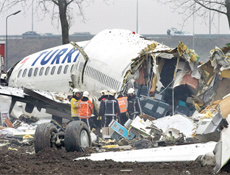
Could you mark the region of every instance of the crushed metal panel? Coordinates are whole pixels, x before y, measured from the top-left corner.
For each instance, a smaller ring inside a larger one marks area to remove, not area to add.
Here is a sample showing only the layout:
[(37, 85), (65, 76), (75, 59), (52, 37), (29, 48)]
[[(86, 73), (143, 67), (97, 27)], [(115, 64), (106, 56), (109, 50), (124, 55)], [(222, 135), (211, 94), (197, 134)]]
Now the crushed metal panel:
[(215, 73), (211, 64), (211, 63), (210, 59), (209, 61), (199, 66), (201, 70), (202, 79), (205, 83), (205, 85), (209, 85), (215, 76), (216, 73)]
[(222, 126), (226, 124), (226, 120), (222, 118), (222, 117), (219, 111), (213, 118), (206, 118), (202, 119), (198, 126), (197, 130), (196, 131), (196, 138), (198, 138), (201, 142), (208, 141), (218, 141), (220, 138), (220, 132), (219, 132)]
[(215, 70), (220, 70), (220, 71), (228, 69), (230, 69), (230, 56), (228, 52), (230, 49), (229, 45), (225, 46), (227, 47), (221, 48), (221, 49), (217, 47), (214, 49), (210, 51), (211, 55), (211, 60), (210, 58), (213, 67), (214, 67)]
[(194, 121), (189, 118), (188, 117), (177, 114), (173, 116), (166, 116), (159, 119), (153, 121), (153, 124), (164, 132), (169, 128), (174, 128), (178, 130), (182, 133), (187, 137), (192, 137), (194, 132), (194, 130), (196, 127)]
[(185, 59), (188, 61), (197, 62), (200, 58), (195, 52), (194, 50), (188, 48), (184, 43), (179, 41), (179, 43), (177, 47), (177, 50), (180, 56), (182, 56), (183, 54), (184, 58)]
[(219, 80), (219, 75), (217, 74), (215, 74), (215, 78), (213, 79), (212, 80), (209, 86), (203, 86), (203, 88), (199, 91), (197, 95), (199, 98), (204, 104), (205, 105), (207, 106), (212, 101), (214, 96), (216, 95), (216, 91), (218, 87), (220, 79)]
[(113, 119), (109, 125), (109, 127), (113, 129), (114, 131), (123, 137), (129, 140), (132, 140), (133, 139), (135, 135), (119, 123), (114, 120)]
[(216, 163), (216, 166), (214, 168), (214, 172), (217, 173), (225, 166), (230, 159), (230, 138), (229, 140), (230, 134), (229, 136), (230, 131), (230, 127), (229, 127), (222, 129), (220, 141), (217, 143), (215, 148), (214, 151)]
[(209, 142), (207, 143), (190, 144), (175, 146), (164, 147), (154, 148), (143, 149), (127, 151), (117, 152), (92, 153), (90, 156), (76, 158), (76, 159), (73, 160), (80, 160), (89, 159), (95, 161), (101, 161), (110, 159), (114, 161), (123, 162), (165, 162), (186, 161), (195, 161), (198, 156), (203, 155), (209, 152), (212, 152), (216, 144), (216, 142)]

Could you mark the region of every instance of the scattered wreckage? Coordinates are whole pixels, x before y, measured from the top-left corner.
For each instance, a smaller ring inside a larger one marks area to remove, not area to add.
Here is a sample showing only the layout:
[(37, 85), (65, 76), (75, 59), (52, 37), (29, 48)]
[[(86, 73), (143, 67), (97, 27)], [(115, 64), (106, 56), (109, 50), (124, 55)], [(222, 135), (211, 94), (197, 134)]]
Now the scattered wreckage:
[[(39, 111), (42, 108), (46, 109), (46, 112), (52, 115), (52, 119), (47, 122), (37, 125), (36, 131), (31, 133), (34, 135), (34, 147), (36, 153), (48, 147), (54, 147), (58, 148), (65, 147), (66, 151), (81, 151), (85, 147), (90, 147), (91, 145), (90, 131), (85, 123), (80, 121), (71, 121), (73, 120), (70, 116), (70, 107), (67, 99), (62, 99), (63, 103), (60, 103), (60, 99), (57, 95), (50, 92), (38, 91), (32, 90), (25, 88), (21, 89), (5, 87), (1, 87), (1, 91), (0, 93), (6, 95), (11, 96), (12, 100), (9, 112), (10, 114), (17, 100), (18, 101), (26, 103), (25, 111), (32, 112), (32, 110), (35, 105)], [(5, 125), (7, 125), (7, 121), (9, 121), (9, 116), (7, 116), (4, 122)], [(65, 125), (65, 128), (62, 126)]]
[[(82, 55), (79, 56), (79, 61), (72, 71), (71, 84), (81, 89), (94, 88), (89, 89), (97, 111), (98, 105), (97, 99), (99, 94), (100, 89), (112, 88), (116, 89), (118, 93), (126, 93), (129, 87), (134, 87), (137, 94), (140, 98), (143, 114), (138, 117), (133, 121), (129, 121), (123, 126), (116, 121), (112, 121), (109, 128), (103, 134), (104, 139), (109, 137), (118, 141), (125, 139), (133, 142), (132, 146), (138, 148), (151, 148), (169, 145), (179, 145), (185, 148), (190, 149), (191, 144), (197, 148), (197, 144), (203, 142), (204, 149), (201, 149), (202, 154), (215, 150), (216, 163), (215, 172), (217, 172), (226, 164), (229, 159), (226, 153), (229, 147), (229, 139), (225, 139), (228, 135), (228, 122), (226, 119), (230, 113), (228, 106), (229, 106), (230, 98), (226, 95), (230, 93), (229, 86), (230, 76), (229, 45), (221, 49), (217, 48), (211, 51), (211, 56), (209, 61), (205, 63), (199, 62), (199, 57), (194, 51), (189, 49), (184, 43), (180, 42), (177, 48), (172, 49), (159, 43), (136, 36), (127, 31), (119, 33), (115, 30), (107, 30), (94, 37), (81, 51)], [(88, 129), (81, 123), (74, 121), (70, 123), (66, 122), (67, 126), (63, 127), (63, 119), (71, 121), (69, 113), (70, 109), (68, 105), (58, 104), (38, 93), (30, 89), (24, 88), (26, 95), (22, 98), (10, 93), (10, 96), (15, 96), (16, 101), (26, 102), (26, 109), (31, 110), (35, 105), (38, 109), (45, 108), (47, 113), (52, 114), (52, 122), (38, 125), (35, 134), (35, 151), (37, 152), (46, 147), (54, 146), (58, 148), (65, 146), (67, 151), (79, 151), (86, 147), (91, 146), (91, 138)], [(108, 69), (111, 65), (115, 65), (118, 63), (124, 63), (119, 65), (118, 69)], [(90, 83), (94, 83), (93, 78), (100, 82), (96, 85)], [(110, 54), (118, 50), (118, 55), (114, 54)], [(99, 57), (102, 62), (97, 62)], [(201, 153), (198, 150), (196, 156)], [(175, 162), (175, 154), (172, 155)], [(211, 143), (205, 143), (209, 141), (214, 141)], [(35, 102), (31, 104), (31, 99)], [(109, 62), (106, 59), (111, 58)], [(11, 111), (14, 105), (11, 105)], [(100, 67), (100, 71), (96, 70)], [(103, 78), (99, 77), (103, 74)], [(195, 160), (194, 156), (191, 160)]]

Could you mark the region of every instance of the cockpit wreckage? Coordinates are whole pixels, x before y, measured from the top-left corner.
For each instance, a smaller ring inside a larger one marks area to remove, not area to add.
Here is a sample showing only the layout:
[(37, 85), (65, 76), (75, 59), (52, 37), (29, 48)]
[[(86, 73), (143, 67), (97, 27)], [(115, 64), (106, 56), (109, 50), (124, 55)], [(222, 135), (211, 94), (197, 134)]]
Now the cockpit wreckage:
[[(199, 57), (194, 51), (190, 49), (183, 43), (179, 42), (177, 48), (173, 49), (151, 40), (146, 39), (129, 31), (116, 29), (102, 31), (86, 44), (83, 48), (79, 50), (81, 53), (71, 72), (71, 86), (76, 87), (80, 89), (89, 91), (95, 107), (95, 115), (97, 115), (99, 104), (98, 100), (100, 90), (107, 89), (114, 89), (119, 93), (126, 94), (130, 87), (135, 88), (135, 93), (140, 99), (142, 110), (142, 114), (133, 120), (128, 120), (123, 126), (116, 121), (112, 121), (106, 133), (101, 134), (118, 142), (125, 139), (134, 148), (150, 148), (157, 149), (163, 146), (169, 145), (175, 148), (169, 150), (176, 150), (177, 145), (184, 146), (179, 149), (190, 149), (192, 156), (184, 155), (180, 155), (180, 158), (176, 157), (178, 150), (171, 155), (171, 159), (166, 155), (162, 160), (141, 159), (142, 162), (149, 161), (184, 161), (194, 160), (200, 155), (214, 151), (216, 165), (214, 171), (217, 173), (229, 161), (230, 139), (229, 140), (230, 104), (230, 45), (228, 44), (223, 48), (216, 48), (211, 51), (210, 60), (204, 63), (199, 61)], [(75, 121), (68, 123), (67, 128), (63, 127), (62, 117), (68, 120), (72, 120), (68, 116), (70, 112), (65, 103), (64, 112), (61, 106), (53, 107), (50, 101), (33, 91), (31, 87), (27, 86), (23, 94), (42, 102), (38, 108), (45, 108), (47, 113), (51, 114), (53, 122), (39, 125), (35, 133), (35, 150), (38, 151), (47, 147), (55, 146), (60, 148), (64, 145), (67, 151), (82, 151), (86, 147), (91, 146), (91, 138), (87, 126)], [(92, 118), (97, 128), (96, 117)], [(29, 104), (28, 97), (24, 102)], [(36, 106), (35, 101), (31, 106)], [(14, 110), (12, 104), (10, 109)], [(151, 154), (145, 156), (156, 156)], [(206, 143), (213, 140), (213, 143)], [(77, 48), (77, 44), (72, 44)], [(56, 101), (53, 106), (57, 106)], [(148, 149), (142, 149), (148, 152)], [(0, 93), (4, 95), (1, 90)]]

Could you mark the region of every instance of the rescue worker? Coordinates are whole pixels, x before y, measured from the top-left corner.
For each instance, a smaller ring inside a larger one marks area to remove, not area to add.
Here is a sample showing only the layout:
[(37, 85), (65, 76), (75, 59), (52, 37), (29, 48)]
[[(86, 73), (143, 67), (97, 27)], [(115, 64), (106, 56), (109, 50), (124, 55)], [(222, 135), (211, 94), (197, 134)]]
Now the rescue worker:
[(78, 120), (78, 113), (79, 105), (79, 101), (81, 98), (80, 91), (76, 88), (74, 88), (73, 91), (73, 95), (71, 99), (71, 118), (72, 116), (74, 120)]
[(140, 105), (140, 101), (138, 97), (137, 98), (134, 92), (136, 91), (132, 88), (131, 87), (128, 91), (128, 111), (129, 117), (132, 121), (133, 120), (137, 117), (135, 116), (142, 114), (142, 110)]
[(112, 90), (109, 91), (108, 99), (103, 100), (100, 105), (99, 116), (100, 116), (104, 117), (102, 119), (102, 127), (108, 127), (108, 126), (112, 120), (112, 119), (116, 120), (117, 118), (117, 114), (119, 118), (120, 114), (120, 110), (118, 105), (118, 101), (115, 98), (116, 91), (112, 89)]
[(126, 114), (128, 106), (128, 102), (127, 98), (128, 99), (127, 97), (122, 95), (123, 94), (120, 94), (117, 99), (119, 105), (120, 113), (120, 124), (124, 125), (125, 123), (128, 119), (127, 115)]
[[(99, 101), (101, 101), (99, 102), (106, 100), (104, 99), (108, 99), (108, 90), (101, 90), (100, 93), (101, 97), (97, 100)], [(97, 120), (100, 120), (101, 121), (102, 120), (102, 116), (99, 115), (97, 118)], [(100, 126), (102, 127), (102, 123), (100, 121)]]
[(93, 109), (93, 105), (91, 101), (89, 99), (89, 93), (88, 91), (84, 91), (83, 93), (83, 97), (82, 98), (79, 102), (79, 115), (78, 113), (79, 120), (83, 121), (88, 125), (89, 129), (90, 130), (91, 130), (89, 118), (90, 120), (92, 113)]

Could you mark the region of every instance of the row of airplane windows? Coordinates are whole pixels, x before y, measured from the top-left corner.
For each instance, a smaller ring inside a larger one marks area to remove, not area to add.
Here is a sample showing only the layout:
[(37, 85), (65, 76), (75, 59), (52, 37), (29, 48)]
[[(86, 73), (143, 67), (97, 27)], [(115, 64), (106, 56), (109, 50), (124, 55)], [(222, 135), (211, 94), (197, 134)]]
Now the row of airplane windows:
[[(42, 76), (44, 71), (44, 75), (46, 75), (47, 76), (50, 72), (50, 75), (54, 75), (55, 73), (56, 67), (56, 66), (53, 66), (52, 69), (49, 65), (47, 68), (46, 66), (46, 70), (44, 67), (38, 68), (37, 66), (34, 70), (34, 68), (27, 69), (27, 68), (23, 70), (21, 68), (20, 71), (18, 73), (17, 77), (19, 78), (20, 76), (25, 77), (26, 77), (26, 75), (29, 77), (33, 76), (36, 77), (37, 75)], [(57, 72), (56, 73), (59, 74), (62, 72), (62, 70), (63, 66), (61, 64), (58, 68), (57, 66)], [(65, 65), (63, 71), (63, 73), (66, 74), (68, 70), (69, 66), (70, 65)], [(70, 69), (70, 73), (73, 67), (73, 64)], [(28, 70), (28, 75), (27, 73)], [(50, 70), (51, 68), (51, 72)]]
[[(116, 90), (119, 89), (120, 82), (109, 76), (89, 66), (86, 66), (85, 73), (88, 76), (94, 79), (103, 84)], [(83, 65), (82, 61), (80, 64), (79, 71), (82, 72), (83, 68), (84, 63)]]

